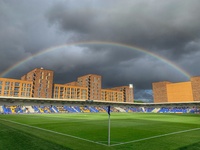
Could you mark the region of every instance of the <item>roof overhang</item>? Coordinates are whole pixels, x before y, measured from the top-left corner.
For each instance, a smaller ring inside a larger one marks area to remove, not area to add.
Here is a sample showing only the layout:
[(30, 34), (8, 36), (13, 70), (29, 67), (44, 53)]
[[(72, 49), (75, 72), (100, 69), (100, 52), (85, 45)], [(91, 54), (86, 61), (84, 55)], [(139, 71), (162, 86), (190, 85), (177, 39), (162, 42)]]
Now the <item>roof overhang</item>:
[(52, 104), (56, 103), (65, 104), (73, 104), (90, 105), (111, 105), (128, 106), (147, 107), (165, 106), (169, 106), (176, 105), (174, 106), (185, 105), (200, 105), (200, 101), (196, 101), (180, 102), (173, 102), (155, 103), (140, 103), (124, 102), (120, 102), (106, 101), (94, 100), (90, 100), (84, 99), (86, 100), (74, 99), (63, 99), (45, 98), (38, 98), (20, 97), (14, 97), (0, 96), (0, 102), (7, 102), (11, 103), (24, 102), (42, 103), (47, 103)]

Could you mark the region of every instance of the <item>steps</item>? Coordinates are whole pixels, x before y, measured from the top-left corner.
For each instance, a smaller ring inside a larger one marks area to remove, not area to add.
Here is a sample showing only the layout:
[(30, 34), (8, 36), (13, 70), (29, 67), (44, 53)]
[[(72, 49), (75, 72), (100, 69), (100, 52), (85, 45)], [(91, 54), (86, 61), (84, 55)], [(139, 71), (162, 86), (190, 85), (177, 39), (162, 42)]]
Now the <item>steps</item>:
[(31, 107), (33, 106), (27, 106), (25, 107), (29, 109), (27, 110), (31, 113), (34, 113), (35, 112), (33, 108)]
[(119, 107), (114, 107), (121, 112), (127, 112), (125, 110)]
[(3, 113), (3, 109), (1, 105), (0, 108), (0, 113)]

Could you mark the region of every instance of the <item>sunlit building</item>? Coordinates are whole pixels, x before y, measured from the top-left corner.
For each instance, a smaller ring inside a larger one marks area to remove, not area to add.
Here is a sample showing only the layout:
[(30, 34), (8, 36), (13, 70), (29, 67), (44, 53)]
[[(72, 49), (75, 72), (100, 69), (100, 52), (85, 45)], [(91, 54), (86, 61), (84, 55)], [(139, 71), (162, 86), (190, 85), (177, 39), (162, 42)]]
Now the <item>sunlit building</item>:
[(32, 97), (45, 98), (52, 98), (53, 80), (54, 72), (52, 70), (48, 70), (41, 68), (37, 68), (35, 69), (34, 69), (23, 76), (22, 75), (21, 80), (30, 81), (32, 81), (33, 85), (32, 90)]
[(84, 99), (82, 100), (88, 99), (88, 89), (84, 87), (77, 86), (73, 86), (60, 84), (54, 84), (53, 97), (53, 98), (58, 99)]
[(77, 81), (72, 81), (74, 82), (65, 83), (65, 85), (74, 86), (78, 86), (78, 85)]
[(14, 79), (6, 78), (0, 78), (0, 96), (4, 96), (19, 97), (31, 97), (32, 91), (32, 82), (30, 81), (26, 81)]
[(101, 100), (101, 93), (102, 83), (101, 78), (103, 78), (99, 75), (91, 74), (87, 74), (89, 75), (85, 75), (80, 77), (79, 76), (77, 82), (79, 86), (85, 87), (88, 88), (88, 99), (91, 100)]
[(11, 96), (18, 97), (41, 98), (48, 98), (59, 99), (94, 100), (104, 101), (123, 102), (133, 102), (133, 85), (128, 86), (124, 86), (107, 89), (102, 89), (102, 78), (100, 75), (92, 74), (88, 74), (77, 78), (77, 81), (61, 84), (57, 84), (53, 82), (54, 76), (54, 71), (41, 68), (35, 68), (21, 77), (21, 80), (4, 78), (0, 78), (0, 96)]
[(196, 101), (200, 101), (200, 77), (191, 77), (190, 81), (186, 82), (173, 83), (171, 82), (165, 81), (152, 83), (154, 100), (154, 103), (169, 102), (185, 102)]
[(115, 90), (109, 89), (101, 89), (101, 100), (105, 101), (109, 101), (122, 102), (124, 101), (123, 94), (123, 92)]
[(133, 85), (131, 84), (128, 85), (130, 86), (122, 86), (111, 88), (112, 89), (123, 92), (123, 102), (134, 102), (134, 92)]

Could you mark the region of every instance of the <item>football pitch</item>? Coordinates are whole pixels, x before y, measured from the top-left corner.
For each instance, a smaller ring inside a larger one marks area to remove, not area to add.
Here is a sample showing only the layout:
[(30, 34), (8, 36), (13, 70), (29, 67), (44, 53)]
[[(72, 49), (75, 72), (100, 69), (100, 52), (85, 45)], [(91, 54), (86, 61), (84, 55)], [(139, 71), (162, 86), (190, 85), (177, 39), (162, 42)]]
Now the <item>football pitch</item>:
[(140, 150), (172, 150), (177, 149), (196, 150), (200, 149), (200, 115), (190, 114), (170, 114), (136, 113), (111, 113), (110, 147), (108, 144), (108, 113), (80, 113), (78, 114), (26, 114), (4, 115), (0, 115), (0, 149), (4, 150), (19, 150), (24, 149), (33, 150), (37, 149), (44, 150), (65, 150), (67, 149), (72, 150), (76, 149), (77, 150), (127, 150), (131, 149)]

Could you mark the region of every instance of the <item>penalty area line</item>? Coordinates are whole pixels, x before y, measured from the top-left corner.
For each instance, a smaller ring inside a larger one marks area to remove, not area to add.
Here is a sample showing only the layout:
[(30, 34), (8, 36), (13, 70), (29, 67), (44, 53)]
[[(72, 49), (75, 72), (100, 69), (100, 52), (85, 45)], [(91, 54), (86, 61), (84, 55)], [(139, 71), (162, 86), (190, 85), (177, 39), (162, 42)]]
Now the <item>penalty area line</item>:
[(58, 132), (46, 129), (33, 126), (27, 125), (28, 124), (24, 124), (17, 122), (13, 121), (4, 119), (0, 119), (1, 120), (13, 123), (17, 124), (31, 128), (32, 128), (45, 131), (48, 132), (49, 132), (61, 135), (73, 138), (85, 141), (92, 143), (99, 144), (99, 145), (108, 146), (108, 145), (101, 143), (86, 139), (71, 135)]
[(134, 143), (147, 140), (152, 139), (153, 139), (166, 136), (178, 134), (192, 131), (199, 130), (200, 130), (200, 128), (196, 128), (192, 129), (186, 130), (174, 132), (165, 134), (154, 136), (141, 139), (131, 141), (115, 144), (109, 145), (111, 146), (115, 146), (127, 144), (132, 143)]

